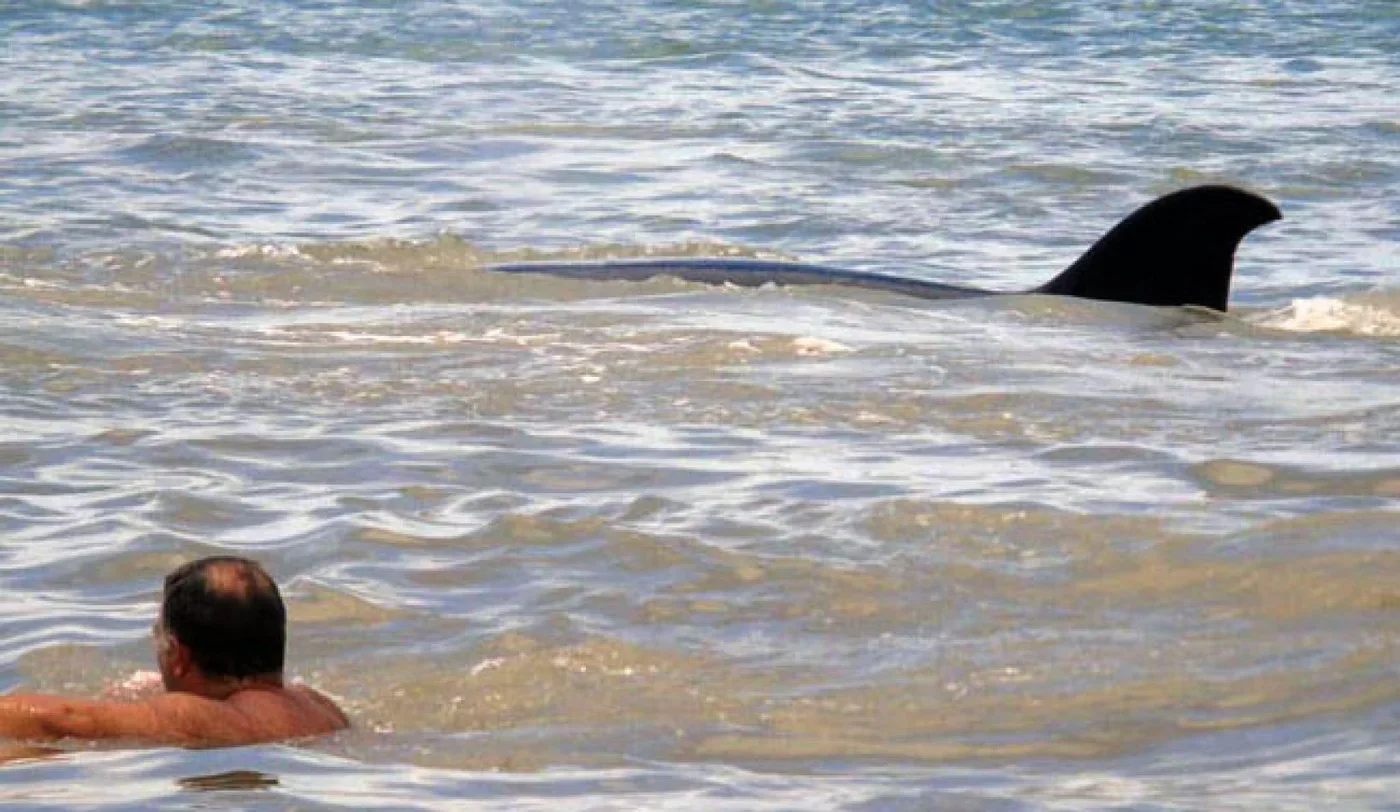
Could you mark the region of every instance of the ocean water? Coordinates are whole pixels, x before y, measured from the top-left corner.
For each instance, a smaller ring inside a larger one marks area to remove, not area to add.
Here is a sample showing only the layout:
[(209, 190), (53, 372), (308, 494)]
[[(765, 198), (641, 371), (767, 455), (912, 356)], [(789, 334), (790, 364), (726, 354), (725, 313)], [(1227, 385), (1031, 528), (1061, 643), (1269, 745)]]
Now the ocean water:
[[(59, 753), (0, 764), (0, 805), (17, 808), (1220, 809), (1396, 808), (1400, 798), (1400, 44), (1400, 5), (1390, 0), (895, 2), (202, 2), (8, 0), (0, 5), (0, 689), (98, 694), (153, 666), (147, 636), (163, 573), (188, 557), (225, 551), (260, 558), (282, 582), (292, 616), (290, 670), (341, 701), (355, 729), (313, 742), (209, 751), (64, 743)], [(1241, 245), (1229, 315), (1024, 296), (936, 303), (834, 288), (748, 289), (494, 276), (489, 262), (676, 254), (791, 258), (997, 289), (1025, 290), (1047, 280), (1127, 212), (1158, 194), (1205, 181), (1239, 184), (1277, 201), (1285, 216)]]

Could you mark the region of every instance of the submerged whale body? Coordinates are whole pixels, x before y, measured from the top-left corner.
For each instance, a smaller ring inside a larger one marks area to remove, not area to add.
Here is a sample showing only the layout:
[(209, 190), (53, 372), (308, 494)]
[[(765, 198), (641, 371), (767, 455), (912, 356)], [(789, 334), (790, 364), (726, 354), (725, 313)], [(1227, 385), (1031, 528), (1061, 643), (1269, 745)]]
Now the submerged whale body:
[(993, 291), (806, 263), (724, 258), (655, 258), (574, 262), (528, 262), (487, 266), (488, 272), (535, 273), (581, 279), (642, 281), (663, 275), (703, 283), (747, 286), (778, 285), (840, 285), (885, 291), (928, 299), (947, 299), (1015, 293), (1049, 294), (1155, 306), (1198, 306), (1226, 311), (1235, 252), (1241, 240), (1256, 227), (1282, 218), (1276, 205), (1255, 194), (1229, 186), (1209, 185), (1184, 189), (1156, 199), (1126, 217), (1101, 238), (1072, 265), (1045, 284), (1028, 291)]

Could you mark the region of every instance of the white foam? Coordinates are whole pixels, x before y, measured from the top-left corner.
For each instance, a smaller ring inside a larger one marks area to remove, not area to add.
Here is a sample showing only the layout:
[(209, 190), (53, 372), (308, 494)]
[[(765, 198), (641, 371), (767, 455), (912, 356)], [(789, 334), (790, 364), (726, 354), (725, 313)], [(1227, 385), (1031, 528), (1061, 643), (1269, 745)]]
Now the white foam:
[[(488, 658), (473, 666), (469, 671), (470, 676), (477, 676), (485, 671), (500, 667), (506, 662), (505, 658)], [(454, 703), (458, 698), (454, 697)]]
[(171, 331), (185, 328), (189, 325), (186, 320), (168, 316), (152, 315), (121, 315), (114, 319), (115, 324), (124, 327), (146, 328), (165, 331)]
[(226, 248), (218, 251), (214, 256), (221, 259), (234, 259), (250, 257), (271, 258), (279, 258), (283, 259), (302, 256), (301, 252), (297, 246), (293, 245), (259, 244), (253, 244)]
[(359, 333), (351, 331), (325, 331), (319, 335), (345, 343), (358, 344), (403, 345), (436, 345), (455, 344), (481, 340), (480, 338), (457, 332), (443, 331), (427, 335), (414, 335)]
[(1324, 297), (1293, 300), (1288, 306), (1255, 319), (1256, 323), (1276, 329), (1298, 332), (1341, 332), (1372, 336), (1400, 336), (1400, 312), (1383, 306)]
[(818, 355), (854, 352), (853, 348), (831, 340), (814, 337), (800, 337), (793, 340), (793, 347), (799, 355)]

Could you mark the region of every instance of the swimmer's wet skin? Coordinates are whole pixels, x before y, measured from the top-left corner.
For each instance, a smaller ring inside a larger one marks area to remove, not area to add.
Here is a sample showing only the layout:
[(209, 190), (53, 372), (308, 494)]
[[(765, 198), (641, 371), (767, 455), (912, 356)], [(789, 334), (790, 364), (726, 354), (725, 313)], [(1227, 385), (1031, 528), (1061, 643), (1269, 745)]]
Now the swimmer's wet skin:
[(153, 640), (165, 693), (135, 701), (93, 700), (34, 694), (0, 696), (0, 737), (22, 740), (99, 739), (190, 746), (233, 746), (320, 735), (348, 727), (348, 719), (330, 699), (307, 687), (283, 682), (286, 611), (275, 582), (256, 562), (238, 557), (210, 557), (187, 563), (167, 575), (160, 615), (153, 626)]

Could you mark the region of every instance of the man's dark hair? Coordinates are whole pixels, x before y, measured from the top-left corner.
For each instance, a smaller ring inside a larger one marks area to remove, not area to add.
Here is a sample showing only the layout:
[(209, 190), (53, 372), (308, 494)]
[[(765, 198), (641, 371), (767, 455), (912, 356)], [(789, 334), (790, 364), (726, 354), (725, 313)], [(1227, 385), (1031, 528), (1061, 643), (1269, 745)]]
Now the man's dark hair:
[(213, 556), (186, 563), (170, 573), (165, 579), (162, 612), (163, 623), (179, 642), (189, 648), (195, 664), (207, 675), (217, 677), (244, 677), (281, 672), (284, 664), (286, 611), (276, 584), (260, 565), (248, 559), (231, 556)]

